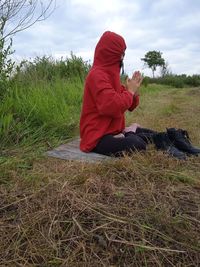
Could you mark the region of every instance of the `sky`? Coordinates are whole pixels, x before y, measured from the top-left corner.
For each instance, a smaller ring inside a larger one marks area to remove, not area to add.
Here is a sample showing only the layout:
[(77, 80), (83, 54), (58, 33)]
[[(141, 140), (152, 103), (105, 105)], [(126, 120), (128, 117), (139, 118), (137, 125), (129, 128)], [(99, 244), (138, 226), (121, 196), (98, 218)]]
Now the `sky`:
[[(196, 74), (200, 74), (200, 0), (57, 0), (56, 8), (51, 16), (46, 20), (38, 23), (23, 32), (16, 34), (13, 38), (13, 45), (16, 60), (29, 59), (39, 56), (52, 56), (58, 59), (68, 57), (71, 51), (76, 55), (81, 57), (86, 61), (93, 62), (93, 58), (95, 46), (103, 32), (108, 30), (113, 31), (123, 36), (127, 44), (126, 55), (124, 60), (125, 68), (125, 72), (129, 74), (136, 70), (140, 70), (146, 75), (151, 75), (151, 71), (147, 68), (141, 60), (148, 51), (154, 50), (162, 52), (162, 56), (169, 65), (169, 70), (175, 74), (180, 74), (184, 73), (189, 75)], [(156, 74), (159, 75), (159, 70)]]

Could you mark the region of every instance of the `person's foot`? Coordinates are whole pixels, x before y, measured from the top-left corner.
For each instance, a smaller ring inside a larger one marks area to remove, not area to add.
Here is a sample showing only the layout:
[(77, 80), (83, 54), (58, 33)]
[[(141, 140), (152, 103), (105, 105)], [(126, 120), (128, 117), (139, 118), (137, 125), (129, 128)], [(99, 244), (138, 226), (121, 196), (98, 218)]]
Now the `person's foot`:
[(193, 146), (192, 145), (190, 141), (190, 139), (187, 131), (181, 129), (169, 128), (167, 129), (167, 133), (171, 142), (175, 145), (174, 146), (180, 150), (192, 155), (196, 155), (200, 154), (200, 149)]
[(167, 133), (163, 132), (159, 133), (158, 133), (153, 136), (153, 140), (156, 147), (159, 150), (165, 151), (169, 155), (181, 160), (185, 160), (186, 158), (186, 157), (185, 153), (184, 153), (174, 146), (170, 140)]

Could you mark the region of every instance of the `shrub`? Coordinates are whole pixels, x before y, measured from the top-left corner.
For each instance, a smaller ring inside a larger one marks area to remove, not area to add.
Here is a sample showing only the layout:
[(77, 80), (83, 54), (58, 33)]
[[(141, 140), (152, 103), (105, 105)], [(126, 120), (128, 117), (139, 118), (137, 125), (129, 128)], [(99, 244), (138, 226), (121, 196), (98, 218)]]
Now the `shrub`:
[(191, 86), (195, 87), (200, 86), (200, 75), (196, 75), (188, 76), (184, 74), (180, 75), (175, 75), (169, 74), (171, 75), (165, 75), (167, 76), (155, 78), (145, 77), (145, 79), (148, 79), (148, 83), (152, 83), (168, 85), (178, 88), (182, 88), (185, 86)]
[(10, 84), (9, 79), (14, 67), (14, 63), (15, 64), (9, 57), (13, 52), (11, 48), (12, 46), (12, 40), (10, 40), (10, 42), (8, 46), (6, 47), (4, 39), (1, 39), (2, 34), (1, 31), (1, 26), (0, 29), (0, 100), (2, 100), (7, 92), (8, 92), (10, 88)]
[(37, 57), (32, 61), (22, 61), (20, 65), (17, 67), (16, 72), (14, 79), (26, 83), (32, 81), (51, 81), (49, 82), (56, 80), (57, 78), (66, 79), (79, 79), (83, 81), (90, 68), (90, 64), (88, 62), (84, 62), (82, 58), (78, 57), (71, 53), (71, 57), (69, 58), (58, 60), (53, 59), (53, 57), (49, 56)]

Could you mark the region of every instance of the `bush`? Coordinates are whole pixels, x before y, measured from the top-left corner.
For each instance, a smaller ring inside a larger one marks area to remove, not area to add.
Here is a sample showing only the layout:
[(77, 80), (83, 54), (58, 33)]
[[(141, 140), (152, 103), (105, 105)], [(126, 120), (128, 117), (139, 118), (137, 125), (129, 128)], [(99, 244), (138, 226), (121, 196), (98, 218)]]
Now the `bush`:
[(55, 60), (50, 56), (36, 57), (33, 62), (29, 61), (22, 61), (20, 65), (17, 67), (16, 72), (14, 79), (26, 83), (32, 81), (53, 81), (58, 78), (63, 79), (79, 79), (83, 81), (89, 70), (91, 66), (80, 57), (78, 57), (71, 53), (71, 57), (64, 60)]
[(2, 30), (0, 26), (0, 100), (3, 100), (4, 97), (9, 90), (10, 88), (10, 82), (9, 80), (15, 64), (9, 57), (9, 56), (13, 54), (13, 51), (11, 50), (12, 44), (12, 40), (10, 40), (10, 42), (8, 46), (6, 47), (4, 39), (1, 39), (2, 34)]
[(144, 78), (148, 80), (148, 83), (152, 83), (168, 85), (178, 88), (182, 88), (185, 86), (191, 86), (195, 87), (200, 86), (200, 75), (196, 75), (188, 76), (184, 74), (180, 75), (167, 75), (163, 77), (154, 78), (146, 77)]
[(147, 87), (150, 81), (150, 78), (148, 77), (144, 77), (142, 83), (143, 86), (146, 87)]
[(195, 87), (200, 86), (200, 75), (191, 75), (193, 76), (188, 76), (186, 79), (185, 83), (188, 85), (193, 86)]

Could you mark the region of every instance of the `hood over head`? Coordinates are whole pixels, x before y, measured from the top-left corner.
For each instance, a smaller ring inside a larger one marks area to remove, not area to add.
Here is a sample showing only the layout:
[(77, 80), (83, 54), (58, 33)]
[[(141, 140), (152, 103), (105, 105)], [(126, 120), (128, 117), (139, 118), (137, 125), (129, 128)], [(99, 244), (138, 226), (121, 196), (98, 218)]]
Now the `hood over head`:
[(124, 53), (126, 48), (126, 44), (122, 36), (110, 31), (106, 31), (101, 37), (95, 48), (94, 61), (94, 66), (103, 66), (103, 67), (115, 65), (119, 66), (120, 64), (121, 58)]

